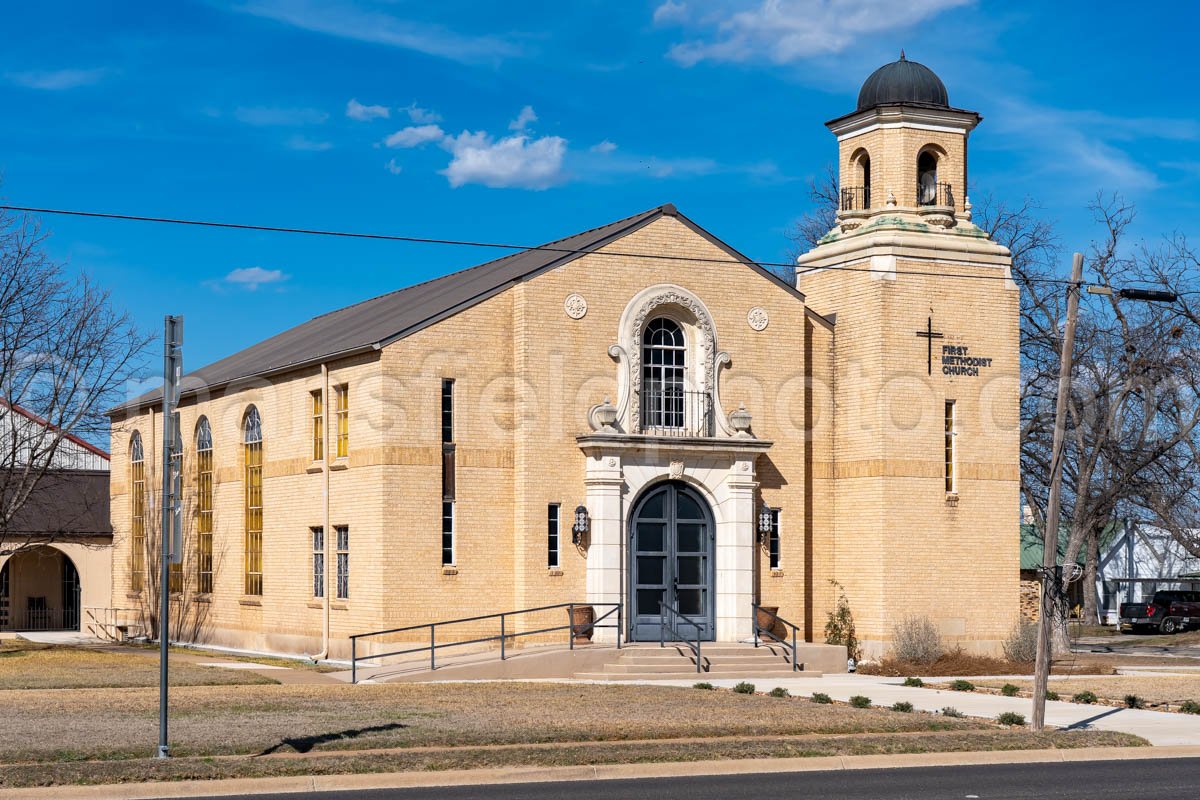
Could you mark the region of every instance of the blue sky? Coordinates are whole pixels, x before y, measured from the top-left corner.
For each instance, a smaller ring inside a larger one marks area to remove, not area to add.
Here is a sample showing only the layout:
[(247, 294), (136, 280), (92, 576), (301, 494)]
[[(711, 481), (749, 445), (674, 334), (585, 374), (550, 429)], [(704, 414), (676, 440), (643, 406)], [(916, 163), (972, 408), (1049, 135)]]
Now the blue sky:
[[(1193, 40), (1200, 14), (1193, 6), (873, 0), (470, 2), (242, 0), (235, 2), (43, 2), (7, 6), (0, 36), (0, 195), (15, 204), (535, 244), (668, 202), (758, 260), (783, 260), (787, 228), (807, 207), (807, 182), (835, 158), (835, 142), (822, 122), (852, 110), (861, 80), (900, 51), (934, 69), (946, 83), (953, 104), (985, 115), (971, 143), (971, 190), (1013, 200), (1032, 195), (1060, 226), (1066, 248), (1083, 248), (1091, 233), (1083, 206), (1099, 190), (1120, 190), (1139, 205), (1138, 234), (1150, 238), (1176, 230), (1194, 234), (1200, 203), (1200, 158)], [(158, 331), (165, 312), (186, 315), (188, 367), (199, 366), (324, 311), (488, 259), (479, 250), (230, 232), (51, 217), (50, 254), (92, 274), (149, 330)]]

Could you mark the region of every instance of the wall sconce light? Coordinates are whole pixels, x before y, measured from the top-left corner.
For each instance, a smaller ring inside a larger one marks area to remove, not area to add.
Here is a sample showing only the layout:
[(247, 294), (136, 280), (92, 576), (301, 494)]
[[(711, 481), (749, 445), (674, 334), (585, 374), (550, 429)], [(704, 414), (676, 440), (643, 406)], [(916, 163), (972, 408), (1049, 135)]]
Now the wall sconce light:
[(770, 507), (763, 505), (758, 516), (758, 532), (760, 542), (766, 542), (773, 525), (773, 513)]
[(580, 545), (584, 537), (588, 532), (590, 527), (590, 521), (587, 508), (580, 504), (575, 510), (574, 521), (572, 528), (572, 538), (573, 542), (576, 546)]

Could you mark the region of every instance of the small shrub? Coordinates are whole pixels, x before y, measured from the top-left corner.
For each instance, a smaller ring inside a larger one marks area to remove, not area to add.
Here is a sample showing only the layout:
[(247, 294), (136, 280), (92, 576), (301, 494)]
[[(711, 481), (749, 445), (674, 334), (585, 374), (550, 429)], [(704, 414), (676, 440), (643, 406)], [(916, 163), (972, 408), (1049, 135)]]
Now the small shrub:
[(732, 688), (735, 693), (746, 694), (755, 694), (755, 685), (747, 682), (740, 682)]
[(974, 684), (969, 681), (961, 679), (956, 679), (950, 683), (949, 688), (954, 691), (967, 692), (973, 692), (976, 688)]
[(811, 695), (811, 701), (820, 704), (830, 704), (833, 702), (830, 696), (825, 693), (818, 692)]
[(903, 701), (898, 701), (891, 706), (891, 710), (898, 712), (907, 713), (913, 712), (914, 708), (911, 703)]
[(1060, 700), (1060, 695), (1056, 691), (1047, 689), (1045, 693), (1045, 699), (1049, 701), (1056, 701)]
[(896, 659), (917, 664), (933, 664), (945, 653), (938, 628), (930, 618), (922, 616), (907, 616), (892, 629), (892, 652)]
[(1124, 697), (1124, 702), (1127, 708), (1136, 709), (1144, 708), (1145, 704), (1144, 700), (1135, 694), (1129, 694)]
[(1180, 712), (1190, 714), (1200, 714), (1200, 703), (1189, 699), (1180, 704), (1179, 709)]
[(769, 692), (769, 696), (776, 698), (786, 698), (790, 696), (789, 692), (786, 688), (780, 687), (776, 687)]
[(961, 718), (964, 716), (963, 713), (952, 707), (946, 707), (941, 710), (941, 714), (946, 717), (957, 718)]
[(1002, 712), (997, 718), (997, 722), (1003, 725), (1020, 726), (1024, 726), (1026, 722), (1024, 715), (1013, 712)]
[(839, 591), (839, 596), (836, 607), (828, 613), (825, 629), (826, 644), (843, 645), (847, 648), (848, 658), (856, 662), (861, 661), (861, 654), (854, 621), (851, 609), (843, 587), (836, 580), (830, 580), (831, 584)]
[(1017, 622), (1003, 644), (1003, 653), (1009, 661), (1026, 663), (1035, 661), (1037, 649), (1037, 625), (1023, 618)]
[(1098, 697), (1091, 691), (1083, 691), (1073, 695), (1072, 702), (1086, 704), (1094, 704), (1098, 701)]
[(918, 677), (907, 677), (904, 682), (902, 686), (909, 687), (923, 687), (924, 683), (922, 679)]
[(693, 685), (693, 689), (708, 690), (713, 690), (715, 689), (714, 685), (708, 682), (698, 682)]
[(1001, 694), (1007, 697), (1013, 697), (1017, 696), (1019, 690), (1017, 686), (1007, 682), (1000, 690)]
[(862, 695), (855, 695), (849, 698), (849, 704), (855, 708), (869, 708), (871, 705), (871, 699)]

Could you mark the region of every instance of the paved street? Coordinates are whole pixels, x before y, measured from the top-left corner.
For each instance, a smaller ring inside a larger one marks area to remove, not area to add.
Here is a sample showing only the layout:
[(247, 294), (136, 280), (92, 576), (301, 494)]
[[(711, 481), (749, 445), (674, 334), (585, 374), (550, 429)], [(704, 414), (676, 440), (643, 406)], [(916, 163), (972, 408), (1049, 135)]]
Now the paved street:
[(1175, 800), (1195, 796), (1200, 780), (1200, 759), (1094, 762), (868, 770), (658, 779), (619, 780), (429, 788), (406, 790), (380, 790), (272, 795), (273, 800), (551, 800), (568, 797), (574, 800), (615, 800), (619, 798), (653, 798), (657, 800), (748, 800), (799, 798), (897, 800), (1021, 800), (1048, 799), (1075, 800)]

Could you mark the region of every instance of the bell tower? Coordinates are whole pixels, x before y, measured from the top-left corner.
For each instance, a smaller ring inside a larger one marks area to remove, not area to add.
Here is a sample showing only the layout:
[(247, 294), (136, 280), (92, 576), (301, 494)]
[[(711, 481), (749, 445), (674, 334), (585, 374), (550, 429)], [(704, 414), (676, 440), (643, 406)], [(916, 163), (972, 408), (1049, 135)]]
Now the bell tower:
[(839, 206), (835, 228), (797, 262), (797, 283), (811, 309), (834, 321), (831, 386), (828, 393), (833, 432), (828, 464), (813, 464), (814, 496), (832, 508), (826, 542), (815, 549), (846, 591), (867, 656), (880, 656), (890, 650), (893, 628), (908, 615), (926, 616), (938, 625), (946, 647), (996, 653), (1019, 613), (1019, 295), (1011, 276), (1010, 252), (972, 223), (967, 191), (968, 137), (981, 121), (980, 114), (951, 106), (945, 85), (932, 70), (902, 56), (874, 72), (863, 82), (855, 111), (826, 123), (838, 141)]

